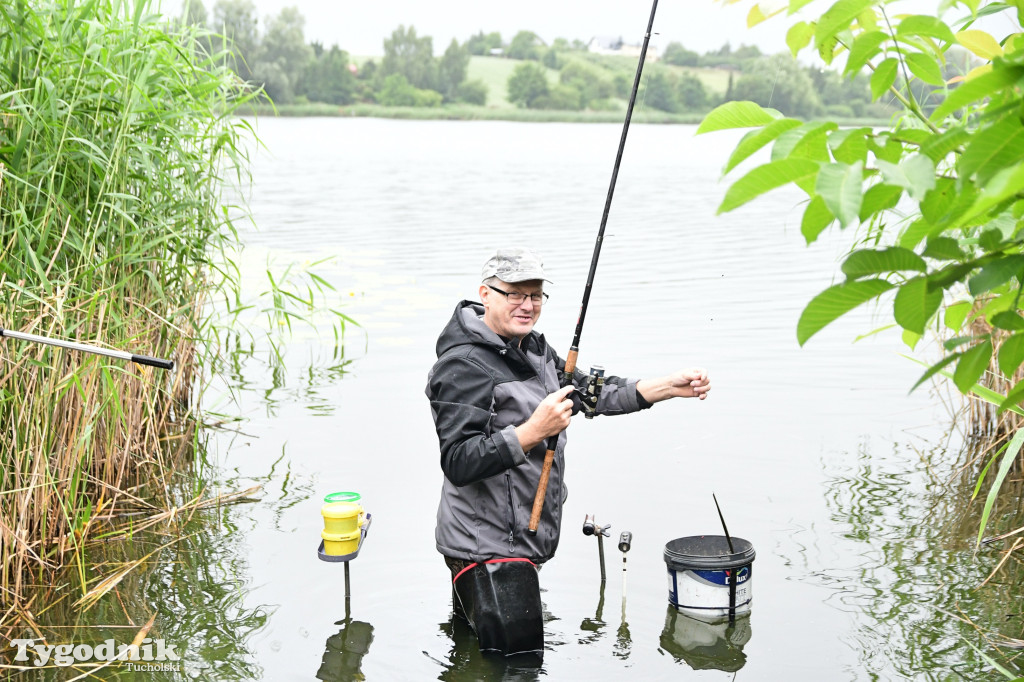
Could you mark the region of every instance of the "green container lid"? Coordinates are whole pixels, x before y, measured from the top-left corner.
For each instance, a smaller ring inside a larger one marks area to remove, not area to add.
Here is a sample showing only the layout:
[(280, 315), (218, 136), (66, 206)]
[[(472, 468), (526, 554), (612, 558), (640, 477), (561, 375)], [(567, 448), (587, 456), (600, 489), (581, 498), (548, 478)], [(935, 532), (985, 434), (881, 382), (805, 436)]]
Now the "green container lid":
[(348, 502), (359, 502), (361, 495), (355, 492), (335, 492), (325, 496), (324, 501), (325, 503)]

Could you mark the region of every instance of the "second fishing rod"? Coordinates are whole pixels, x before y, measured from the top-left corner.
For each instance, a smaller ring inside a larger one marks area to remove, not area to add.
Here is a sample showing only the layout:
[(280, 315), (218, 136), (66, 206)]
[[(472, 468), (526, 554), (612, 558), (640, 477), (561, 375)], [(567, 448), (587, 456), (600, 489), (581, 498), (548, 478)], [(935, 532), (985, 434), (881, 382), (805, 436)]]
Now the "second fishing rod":
[[(611, 178), (593, 253), (573, 340), (566, 357), (564, 372), (565, 381), (571, 382), (576, 367), (581, 337), (603, 241), (628, 132), (641, 80), (642, 73), (657, 8), (658, 0), (654, 0), (645, 34)], [(529, 522), (528, 533), (536, 536), (559, 434), (548, 437), (546, 452)], [(595, 367), (591, 370), (588, 389), (584, 398), (585, 416), (589, 418), (595, 415), (593, 411), (603, 385), (603, 369)]]

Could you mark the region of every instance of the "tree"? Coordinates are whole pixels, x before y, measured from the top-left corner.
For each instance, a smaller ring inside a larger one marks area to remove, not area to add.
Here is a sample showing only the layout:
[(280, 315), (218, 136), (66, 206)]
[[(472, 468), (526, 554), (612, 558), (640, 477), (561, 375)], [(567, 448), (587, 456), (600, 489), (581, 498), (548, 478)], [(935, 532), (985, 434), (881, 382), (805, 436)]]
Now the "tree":
[(397, 73), (386, 77), (383, 82), (383, 86), (378, 96), (378, 101), (385, 106), (412, 106), (431, 107), (440, 106), (442, 102), (441, 94), (429, 89), (419, 89), (410, 84), (402, 74)]
[(540, 40), (536, 34), (530, 31), (520, 31), (513, 38), (508, 47), (506, 54), (510, 59), (531, 60), (539, 60), (541, 56), (541, 51), (539, 46)]
[(755, 102), (761, 106), (774, 108), (787, 115), (808, 118), (818, 115), (822, 112), (822, 104), (810, 77), (794, 58), (786, 54), (779, 54), (766, 59), (758, 59), (752, 65), (749, 71), (738, 78), (731, 89), (730, 97), (734, 100), (747, 100)]
[(581, 94), (578, 89), (573, 86), (560, 83), (549, 89), (548, 94), (539, 97), (531, 104), (532, 108), (543, 109), (571, 111), (576, 111), (584, 108)]
[(277, 16), (270, 19), (262, 40), (260, 54), (253, 68), (254, 79), (258, 82), (263, 81), (265, 90), (274, 101), (286, 103), (293, 99), (299, 82), (313, 56), (313, 50), (306, 44), (304, 34), (304, 18), (296, 7), (285, 7)]
[[(772, 146), (771, 160), (749, 169), (729, 187), (717, 212), (730, 211), (777, 187), (792, 185), (806, 196), (800, 230), (809, 244), (830, 227), (859, 228), (855, 243), (841, 267), (844, 277), (809, 301), (797, 324), (797, 340), (802, 345), (844, 313), (885, 296), (905, 343), (913, 350), (928, 330), (946, 339), (940, 350), (942, 357), (925, 371), (915, 387), (938, 375), (949, 377), (960, 392), (997, 403), (999, 412), (1024, 416), (1024, 322), (1021, 292), (1024, 274), (1024, 124), (1020, 117), (1024, 97), (1017, 85), (1024, 74), (1024, 34), (1015, 33), (1001, 41), (972, 25), (970, 13), (955, 25), (969, 27), (956, 32), (935, 13), (901, 13), (890, 3), (859, 2), (856, 12), (831, 11), (817, 22), (800, 21), (787, 31), (787, 43), (794, 56), (811, 46), (828, 65), (842, 51), (846, 76), (869, 71), (872, 100), (890, 96), (902, 106), (902, 113), (890, 126), (841, 129), (835, 121), (802, 122), (748, 101), (729, 102), (709, 113), (697, 133), (733, 128), (750, 128), (724, 167), (727, 174), (760, 148)], [(987, 496), (978, 537), (982, 538), (992, 507), (1013, 462), (1020, 457), (1024, 429), (1013, 426), (1003, 434), (1010, 444), (990, 458), (981, 475), (997, 470)], [(972, 52), (983, 64), (960, 81), (944, 82), (941, 67), (956, 44)], [(939, 93), (930, 112), (924, 108), (914, 84), (931, 86)], [(992, 13), (1019, 11), (1015, 5), (988, 4), (985, 9)], [(790, 0), (790, 12), (806, 4), (803, 0)]]
[(685, 49), (681, 43), (677, 42), (670, 42), (665, 49), (662, 59), (665, 63), (680, 66), (697, 66), (699, 62), (699, 57), (698, 53)]
[(461, 46), (454, 38), (438, 62), (438, 90), (444, 97), (446, 101), (454, 101), (457, 96), (458, 89), (465, 79), (470, 59), (470, 54), (466, 46)]
[(646, 106), (670, 113), (674, 113), (680, 111), (680, 105), (673, 80), (670, 75), (661, 70), (652, 70), (644, 85), (643, 101)]
[(218, 0), (214, 7), (214, 17), (211, 30), (219, 36), (213, 44), (216, 51), (229, 51), (230, 55), (229, 65), (242, 80), (247, 82), (252, 80), (252, 67), (258, 57), (259, 43), (255, 4), (250, 0)]
[(533, 108), (539, 98), (548, 95), (550, 90), (546, 70), (536, 63), (528, 62), (517, 66), (508, 80), (507, 87), (509, 101), (519, 107)]
[(456, 101), (482, 106), (486, 105), (488, 94), (488, 87), (482, 80), (472, 80), (470, 81), (465, 81), (459, 85), (456, 94)]
[(396, 73), (403, 75), (410, 84), (419, 89), (437, 89), (437, 65), (433, 57), (431, 37), (427, 36), (421, 38), (417, 36), (415, 27), (411, 26), (407, 29), (401, 24), (384, 43), (385, 54), (379, 70), (381, 79)]
[(701, 80), (691, 73), (683, 73), (678, 76), (676, 90), (677, 99), (682, 109), (689, 111), (705, 111), (708, 104), (708, 94)]
[(334, 44), (329, 51), (324, 52), (321, 45), (313, 44), (313, 51), (317, 56), (309, 62), (298, 89), (297, 93), (304, 96), (311, 101), (340, 105), (352, 103), (355, 99), (357, 84), (347, 53)]
[(469, 38), (465, 46), (471, 55), (486, 56), (490, 54), (492, 49), (500, 49), (502, 45), (501, 33), (497, 32), (486, 34), (482, 31)]
[(581, 108), (588, 106), (591, 101), (610, 98), (614, 92), (614, 87), (611, 81), (605, 77), (604, 70), (578, 59), (574, 59), (563, 67), (559, 77), (561, 83), (576, 89), (579, 93)]

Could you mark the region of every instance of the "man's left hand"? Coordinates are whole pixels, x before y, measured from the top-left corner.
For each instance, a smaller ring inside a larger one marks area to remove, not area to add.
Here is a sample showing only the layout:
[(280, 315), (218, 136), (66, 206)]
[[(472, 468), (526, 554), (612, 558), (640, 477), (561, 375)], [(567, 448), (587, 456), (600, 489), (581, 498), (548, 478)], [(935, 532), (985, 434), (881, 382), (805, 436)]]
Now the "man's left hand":
[(702, 368), (688, 368), (658, 379), (647, 379), (637, 382), (637, 388), (647, 401), (653, 403), (668, 399), (677, 397), (706, 399), (708, 393), (711, 389), (710, 382), (707, 371)]

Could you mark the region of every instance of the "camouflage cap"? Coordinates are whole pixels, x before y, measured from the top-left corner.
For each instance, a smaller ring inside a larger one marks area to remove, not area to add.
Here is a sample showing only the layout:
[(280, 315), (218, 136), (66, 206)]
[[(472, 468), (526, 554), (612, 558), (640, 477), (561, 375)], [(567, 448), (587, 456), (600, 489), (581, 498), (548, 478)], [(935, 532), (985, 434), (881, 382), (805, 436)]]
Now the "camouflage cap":
[(535, 252), (521, 248), (505, 248), (497, 250), (485, 264), (482, 270), (482, 281), (492, 277), (496, 277), (504, 282), (513, 283), (531, 280), (542, 280), (550, 282), (545, 275), (541, 258)]

